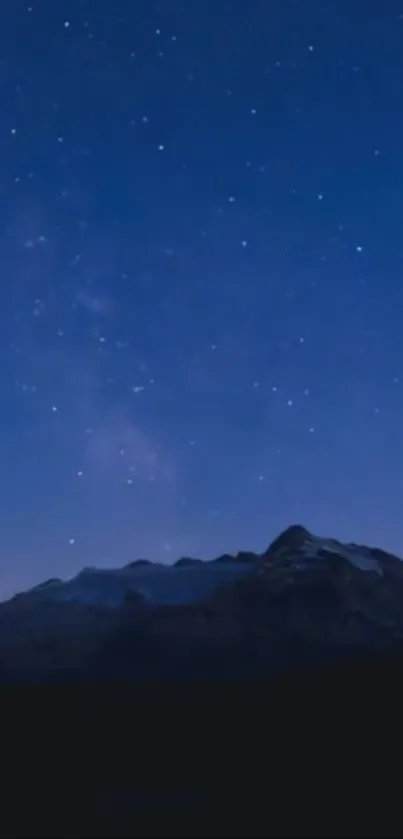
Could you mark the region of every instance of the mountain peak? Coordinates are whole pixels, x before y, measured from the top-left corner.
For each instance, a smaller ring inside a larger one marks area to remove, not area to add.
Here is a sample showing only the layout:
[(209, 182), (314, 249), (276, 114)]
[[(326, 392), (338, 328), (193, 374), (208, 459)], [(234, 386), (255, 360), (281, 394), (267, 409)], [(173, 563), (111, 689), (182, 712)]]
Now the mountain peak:
[(290, 526), (279, 535), (269, 546), (266, 552), (266, 555), (270, 555), (286, 548), (288, 549), (298, 549), (302, 544), (308, 540), (312, 540), (312, 535), (306, 528), (299, 524), (295, 524)]
[(76, 679), (149, 680), (203, 679), (264, 678), (280, 670), (364, 654), (403, 650), (403, 561), (375, 549), (312, 534), (299, 523), (285, 529), (262, 555), (242, 552), (232, 556), (228, 554), (206, 563), (184, 556), (174, 566), (136, 562), (122, 568), (87, 568), (68, 581), (50, 581), (0, 605), (0, 685), (8, 680), (47, 681), (68, 678)]

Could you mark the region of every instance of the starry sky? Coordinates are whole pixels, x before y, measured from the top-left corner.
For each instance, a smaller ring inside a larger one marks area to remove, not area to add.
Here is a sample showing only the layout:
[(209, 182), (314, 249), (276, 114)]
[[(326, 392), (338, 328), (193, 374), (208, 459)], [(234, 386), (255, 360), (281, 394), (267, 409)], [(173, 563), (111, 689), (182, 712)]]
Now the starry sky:
[(141, 556), (168, 563), (183, 555), (210, 558), (224, 551), (261, 550), (287, 525), (298, 521), (317, 533), (379, 546), (403, 554), (401, 515), (403, 487), (403, 5), (393, 0), (282, 0), (282, 4), (260, 0), (14, 0), (3, 7), (0, 37), (0, 262), (1, 284), (0, 332), (1, 386), (0, 421), (0, 597), (53, 576), (70, 577), (84, 565), (118, 566)]

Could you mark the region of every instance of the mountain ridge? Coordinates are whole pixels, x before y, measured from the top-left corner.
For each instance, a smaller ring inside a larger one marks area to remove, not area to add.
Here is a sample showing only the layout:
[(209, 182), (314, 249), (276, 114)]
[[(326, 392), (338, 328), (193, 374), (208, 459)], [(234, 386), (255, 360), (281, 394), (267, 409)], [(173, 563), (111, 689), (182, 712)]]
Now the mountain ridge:
[(226, 553), (209, 562), (183, 557), (169, 567), (140, 559), (118, 569), (85, 569), (66, 582), (53, 578), (0, 604), (0, 680), (89, 680), (97, 678), (143, 680), (259, 678), (280, 670), (357, 656), (403, 649), (403, 563), (398, 557), (376, 549), (316, 536), (300, 525), (293, 525), (280, 533), (262, 554), (242, 551), (234, 556)]
[[(56, 577), (50, 578), (24, 591), (18, 592), (2, 603), (8, 602), (22, 596), (59, 590), (63, 587), (74, 585), (77, 581), (90, 579), (93, 584), (98, 576), (108, 582), (120, 575), (123, 579), (132, 572), (138, 572), (139, 578), (144, 574), (158, 572), (166, 575), (180, 569), (192, 569), (209, 570), (218, 565), (240, 567), (248, 574), (254, 567), (257, 569), (269, 561), (281, 562), (282, 557), (289, 557), (294, 553), (304, 551), (308, 560), (315, 555), (323, 558), (324, 553), (332, 553), (355, 564), (361, 563), (362, 570), (379, 570), (379, 558), (401, 561), (400, 557), (378, 548), (369, 547), (354, 543), (344, 543), (339, 540), (316, 536), (302, 525), (293, 524), (282, 531), (261, 553), (242, 550), (235, 554), (225, 553), (208, 560), (186, 556), (181, 557), (169, 565), (143, 558), (132, 561), (121, 567), (111, 568), (84, 567), (74, 576), (66, 580)], [(126, 583), (131, 582), (126, 578)]]

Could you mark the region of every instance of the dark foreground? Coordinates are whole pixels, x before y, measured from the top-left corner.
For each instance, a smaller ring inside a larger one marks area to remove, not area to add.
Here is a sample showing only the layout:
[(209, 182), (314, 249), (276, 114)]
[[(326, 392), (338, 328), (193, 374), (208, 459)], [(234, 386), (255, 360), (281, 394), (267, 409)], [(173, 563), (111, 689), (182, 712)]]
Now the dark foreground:
[(403, 658), (396, 654), (298, 672), (246, 685), (232, 683), (217, 688), (203, 683), (193, 687), (109, 684), (86, 687), (2, 687), (2, 728), (1, 747), (2, 773), (0, 831), (2, 836), (263, 836), (403, 836), (402, 776)]
[(262, 555), (220, 556), (210, 564), (184, 558), (171, 570), (139, 563), (113, 571), (85, 570), (71, 582), (51, 581), (0, 605), (0, 667), (1, 729), (0, 836), (51, 837), (85, 836), (242, 837), (266, 836), (335, 837), (403, 836), (403, 561), (380, 550), (316, 537), (298, 525), (286, 530)]

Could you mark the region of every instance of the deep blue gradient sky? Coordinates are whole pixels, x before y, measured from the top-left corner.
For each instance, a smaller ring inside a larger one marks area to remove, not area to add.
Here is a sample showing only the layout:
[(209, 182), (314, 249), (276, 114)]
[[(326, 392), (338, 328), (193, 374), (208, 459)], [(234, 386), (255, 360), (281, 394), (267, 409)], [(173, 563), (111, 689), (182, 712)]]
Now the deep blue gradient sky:
[(141, 556), (170, 563), (182, 553), (209, 558), (223, 551), (264, 548), (282, 528), (296, 521), (319, 533), (403, 551), (403, 4), (392, 0), (284, 0), (280, 3), (264, 0), (14, 0), (3, 8), (0, 36), (0, 277), (0, 374), (0, 597), (51, 576), (71, 576), (84, 565), (117, 566)]

